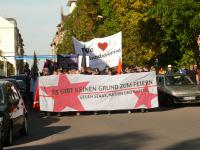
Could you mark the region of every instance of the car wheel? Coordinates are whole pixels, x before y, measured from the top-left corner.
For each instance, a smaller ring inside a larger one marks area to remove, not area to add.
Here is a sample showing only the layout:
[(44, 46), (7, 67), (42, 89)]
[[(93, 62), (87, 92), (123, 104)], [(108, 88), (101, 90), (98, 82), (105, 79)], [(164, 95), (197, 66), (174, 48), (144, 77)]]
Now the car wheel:
[(7, 136), (6, 145), (9, 146), (13, 144), (13, 130), (12, 125), (10, 125), (9, 130), (7, 134)]
[(28, 124), (27, 117), (24, 118), (24, 123), (22, 129), (21, 128), (20, 133), (23, 137), (24, 136), (28, 135)]

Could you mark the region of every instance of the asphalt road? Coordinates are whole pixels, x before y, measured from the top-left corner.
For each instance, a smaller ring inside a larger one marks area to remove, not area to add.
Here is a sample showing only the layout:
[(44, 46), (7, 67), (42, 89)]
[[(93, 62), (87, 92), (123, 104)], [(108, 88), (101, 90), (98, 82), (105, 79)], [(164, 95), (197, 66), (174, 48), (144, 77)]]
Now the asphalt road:
[(129, 114), (125, 111), (117, 112), (113, 112), (109, 115), (105, 111), (97, 115), (93, 115), (93, 113), (85, 113), (78, 116), (72, 114), (68, 114), (60, 118), (55, 115), (49, 118), (41, 118), (38, 112), (29, 109), (29, 135), (26, 137), (21, 137), (17, 136), (13, 146), (4, 148), (4, 149), (15, 150), (88, 150), (105, 150), (110, 149), (129, 150), (158, 150), (156, 149), (173, 150), (200, 149), (200, 105), (192, 105), (188, 106), (156, 109), (145, 113), (136, 112)]

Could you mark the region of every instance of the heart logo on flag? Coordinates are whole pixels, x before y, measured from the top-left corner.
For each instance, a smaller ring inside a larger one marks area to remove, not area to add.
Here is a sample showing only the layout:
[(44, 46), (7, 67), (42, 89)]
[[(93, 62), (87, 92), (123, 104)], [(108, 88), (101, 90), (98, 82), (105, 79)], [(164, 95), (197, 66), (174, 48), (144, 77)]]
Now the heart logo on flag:
[(103, 51), (107, 48), (108, 44), (109, 43), (105, 42), (103, 43), (98, 43), (98, 47)]

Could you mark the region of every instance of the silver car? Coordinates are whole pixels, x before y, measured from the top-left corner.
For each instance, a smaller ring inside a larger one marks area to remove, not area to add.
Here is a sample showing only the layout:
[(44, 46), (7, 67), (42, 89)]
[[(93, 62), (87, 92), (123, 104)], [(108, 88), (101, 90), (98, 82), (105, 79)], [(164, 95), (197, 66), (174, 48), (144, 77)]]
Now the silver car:
[(199, 103), (200, 101), (200, 86), (192, 82), (191, 79), (186, 76), (182, 74), (174, 74), (170, 75), (157, 75), (158, 94), (159, 103), (169, 105), (176, 103)]

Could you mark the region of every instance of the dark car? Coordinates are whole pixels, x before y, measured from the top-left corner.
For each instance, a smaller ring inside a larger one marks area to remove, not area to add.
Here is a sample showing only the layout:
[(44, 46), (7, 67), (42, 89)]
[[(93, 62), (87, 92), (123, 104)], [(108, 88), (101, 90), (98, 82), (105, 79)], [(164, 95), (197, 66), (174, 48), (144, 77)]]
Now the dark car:
[(23, 81), (24, 80), (16, 80), (17, 83), (19, 87), (19, 90), (21, 94), (23, 97), (24, 99), (26, 96), (25, 97), (26, 93), (26, 86)]
[(4, 79), (0, 79), (0, 81), (3, 80), (4, 81), (8, 81), (12, 83), (13, 85), (14, 83), (14, 85), (19, 91), (19, 87), (20, 88), (18, 83), (16, 79), (8, 78), (2, 78)]
[(18, 90), (14, 84), (8, 81), (5, 81), (1, 80), (0, 83), (0, 126), (1, 142), (6, 144), (7, 145), (12, 145), (13, 141), (13, 136), (19, 133), (22, 135), (27, 135), (28, 131), (27, 115), (27, 111), (22, 98)]
[(200, 101), (200, 86), (193, 83), (190, 78), (182, 74), (173, 74), (171, 75), (157, 75), (158, 94), (158, 98), (160, 103), (170, 105), (176, 103), (199, 103)]
[(16, 75), (12, 75), (8, 77), (16, 80), (22, 80), (25, 87), (25, 92), (28, 92), (29, 90), (29, 79), (26, 74), (20, 74)]
[(0, 75), (0, 79), (6, 78), (6, 76), (4, 76)]
[(2, 78), (4, 79), (0, 79), (0, 80), (4, 80), (9, 81), (14, 84), (19, 91), (24, 101), (25, 99), (26, 101), (26, 91), (25, 93), (26, 90), (25, 89), (26, 87), (23, 81), (22, 80), (18, 80), (10, 78)]

